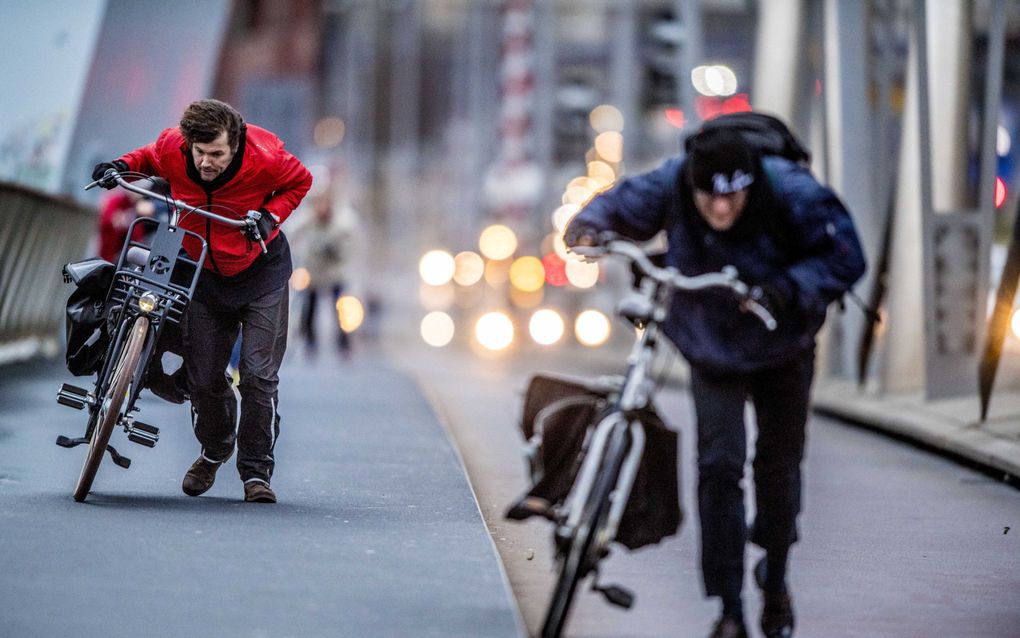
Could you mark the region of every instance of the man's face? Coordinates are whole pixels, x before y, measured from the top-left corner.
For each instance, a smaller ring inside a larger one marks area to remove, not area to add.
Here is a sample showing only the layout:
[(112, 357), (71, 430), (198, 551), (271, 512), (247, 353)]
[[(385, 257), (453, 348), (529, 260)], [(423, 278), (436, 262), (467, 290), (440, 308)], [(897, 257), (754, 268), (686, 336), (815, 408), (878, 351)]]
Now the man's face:
[(697, 189), (694, 190), (694, 202), (699, 213), (712, 229), (718, 231), (725, 231), (731, 228), (739, 218), (747, 204), (748, 190), (746, 188), (732, 193), (718, 194)]
[(221, 174), (232, 161), (236, 149), (229, 147), (226, 131), (222, 131), (216, 139), (207, 143), (194, 143), (190, 146), (194, 163), (199, 172), (201, 179), (208, 182), (213, 180)]

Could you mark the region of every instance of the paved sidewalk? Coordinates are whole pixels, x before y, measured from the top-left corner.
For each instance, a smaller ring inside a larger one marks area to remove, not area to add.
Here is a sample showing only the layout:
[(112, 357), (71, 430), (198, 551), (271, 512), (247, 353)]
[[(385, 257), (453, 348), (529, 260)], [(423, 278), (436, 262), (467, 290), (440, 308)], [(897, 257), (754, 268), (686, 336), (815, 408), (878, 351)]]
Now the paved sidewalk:
[(842, 380), (820, 380), (816, 385), (813, 405), (816, 411), (892, 433), (968, 460), (992, 472), (1007, 475), (1014, 481), (1020, 480), (1020, 392), (1001, 392), (993, 395), (987, 420), (979, 423), (980, 408), (978, 396), (926, 401), (922, 392), (880, 394), (860, 390), (854, 382)]

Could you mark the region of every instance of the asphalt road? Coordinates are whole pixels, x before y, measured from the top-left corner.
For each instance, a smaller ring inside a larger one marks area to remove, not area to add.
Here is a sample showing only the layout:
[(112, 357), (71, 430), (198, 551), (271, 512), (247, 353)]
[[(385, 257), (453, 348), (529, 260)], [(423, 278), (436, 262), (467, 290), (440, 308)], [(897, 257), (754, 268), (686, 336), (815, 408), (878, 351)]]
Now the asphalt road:
[[(835, 638), (861, 636), (898, 638), (942, 636), (1002, 638), (1020, 635), (1020, 490), (911, 445), (829, 419), (812, 417), (809, 434), (800, 543), (793, 550), (790, 578), (798, 620), (798, 636)], [(521, 396), (529, 374), (540, 369), (585, 375), (619, 370), (611, 359), (588, 351), (547, 354), (531, 351), (512, 358), (481, 358), (462, 352), (401, 350), (400, 360), (417, 375), (448, 425), (463, 456), (485, 518), (507, 570), (526, 625), (532, 633), (539, 630), (553, 579), (550, 524), (543, 522), (514, 523), (503, 519), (504, 510), (527, 486), (517, 425)], [(581, 592), (566, 630), (569, 636), (595, 638), (706, 636), (719, 610), (702, 596), (698, 563), (696, 507), (694, 499), (692, 411), (688, 396), (677, 386), (660, 393), (661, 414), (681, 432), (683, 467), (682, 497), (687, 520), (678, 536), (635, 552), (617, 551), (605, 564), (603, 581), (624, 584), (637, 594), (632, 611), (609, 607), (597, 593)], [(761, 608), (758, 593), (748, 578), (745, 588), (746, 613), (754, 626)], [(748, 550), (749, 565), (759, 556), (756, 549)]]
[(222, 467), (214, 487), (198, 499), (181, 494), (180, 479), (198, 453), (186, 408), (144, 397), (140, 419), (161, 427), (161, 440), (153, 450), (132, 444), (117, 430), (112, 443), (134, 462), (126, 471), (105, 460), (86, 503), (75, 503), (70, 496), (84, 456), (84, 447), (67, 450), (52, 444), (57, 434), (81, 436), (85, 414), (58, 405), (53, 399), (60, 382), (75, 380), (57, 365), (0, 368), (0, 637), (192, 636), (297, 637), (521, 636), (520, 623), (503, 573), (456, 452), (412, 380), (365, 351), (347, 363), (327, 356), (312, 364), (292, 351), (282, 371), (282, 434), (276, 449), (277, 467), (273, 483), (280, 500), (277, 505), (244, 504), (242, 485), (232, 464)]
[[(105, 461), (87, 504), (75, 504), (70, 495), (84, 451), (60, 449), (51, 443), (57, 434), (78, 435), (83, 415), (52, 401), (59, 382), (72, 380), (57, 366), (17, 366), (0, 374), (0, 636), (518, 636), (538, 629), (553, 579), (549, 526), (543, 522), (505, 522), (502, 512), (526, 487), (517, 421), (525, 379), (536, 369), (588, 374), (609, 370), (607, 357), (583, 351), (485, 359), (457, 349), (435, 350), (413, 344), (392, 344), (385, 355), (362, 349), (350, 363), (326, 357), (309, 364), (296, 351), (288, 355), (283, 375), (283, 433), (277, 449), (277, 506), (244, 504), (233, 467), (225, 467), (208, 495), (193, 499), (180, 494), (180, 478), (197, 453), (185, 408), (147, 399), (142, 418), (162, 427), (162, 439), (153, 451), (120, 440), (118, 447), (135, 461), (126, 472)], [(810, 425), (801, 543), (794, 549), (791, 573), (800, 637), (1015, 636), (1020, 619), (1020, 491), (923, 450), (831, 420), (814, 418)], [(636, 552), (616, 551), (605, 564), (604, 580), (629, 587), (638, 595), (633, 611), (612, 608), (588, 590), (580, 594), (567, 629), (568, 636), (620, 638), (705, 635), (718, 610), (700, 596), (691, 470), (690, 405), (681, 388), (669, 387), (661, 394), (663, 414), (681, 431), (685, 463), (682, 490), (688, 519), (679, 536)], [(748, 616), (757, 618), (759, 599), (748, 582)]]

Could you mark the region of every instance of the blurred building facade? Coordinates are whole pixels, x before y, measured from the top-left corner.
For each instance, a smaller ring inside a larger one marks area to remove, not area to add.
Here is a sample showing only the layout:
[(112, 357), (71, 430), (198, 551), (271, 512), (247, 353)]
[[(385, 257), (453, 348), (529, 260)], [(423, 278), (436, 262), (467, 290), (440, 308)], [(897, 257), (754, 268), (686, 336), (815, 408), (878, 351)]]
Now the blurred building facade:
[[(704, 0), (352, 0), (132, 2), (94, 0), (65, 11), (61, 2), (19, 4), (11, 33), (39, 34), (47, 54), (41, 62), (20, 51), (7, 65), (35, 70), (12, 77), (26, 95), (44, 76), (46, 58), (60, 65), (62, 95), (40, 92), (39, 106), (6, 105), (0, 127), (0, 177), (75, 198), (92, 164), (150, 140), (193, 99), (210, 95), (236, 104), (250, 121), (271, 128), (314, 170), (317, 188), (340, 188), (366, 218), (377, 268), (413, 273), (420, 255), (433, 247), (455, 252), (477, 248), (479, 233), (492, 223), (505, 223), (518, 235), (518, 256), (547, 256), (556, 214), (623, 175), (641, 171), (679, 150), (684, 135), (704, 117), (754, 106), (783, 116), (814, 151), (814, 169), (845, 197), (861, 227), (874, 267), (887, 255), (888, 323), (876, 335), (882, 355), (870, 363), (890, 387), (944, 370), (970, 366), (984, 327), (983, 295), (996, 281), (992, 244), (1006, 237), (1016, 200), (1017, 92), (1020, 81), (1020, 7), (1000, 0), (874, 0), (867, 2)], [(853, 321), (836, 323), (833, 372), (847, 373), (862, 327)], [(998, 209), (988, 202), (993, 172), (1006, 190)], [(595, 294), (560, 286), (549, 295), (575, 298)], [(875, 267), (860, 291), (867, 298), (878, 280)], [(924, 69), (917, 64), (920, 38), (925, 39)], [(969, 303), (946, 305), (955, 294)]]

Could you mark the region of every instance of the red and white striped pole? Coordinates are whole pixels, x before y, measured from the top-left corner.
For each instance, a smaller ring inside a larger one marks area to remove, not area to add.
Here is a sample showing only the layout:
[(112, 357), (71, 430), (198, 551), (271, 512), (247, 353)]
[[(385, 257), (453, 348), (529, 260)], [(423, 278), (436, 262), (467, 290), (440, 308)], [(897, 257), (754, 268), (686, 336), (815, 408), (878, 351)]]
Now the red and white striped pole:
[(490, 201), (498, 217), (511, 222), (526, 222), (541, 186), (541, 176), (534, 162), (531, 140), (535, 82), (534, 71), (534, 8), (532, 0), (504, 0), (500, 81), (501, 94), (499, 155), (487, 179), (487, 189)]

